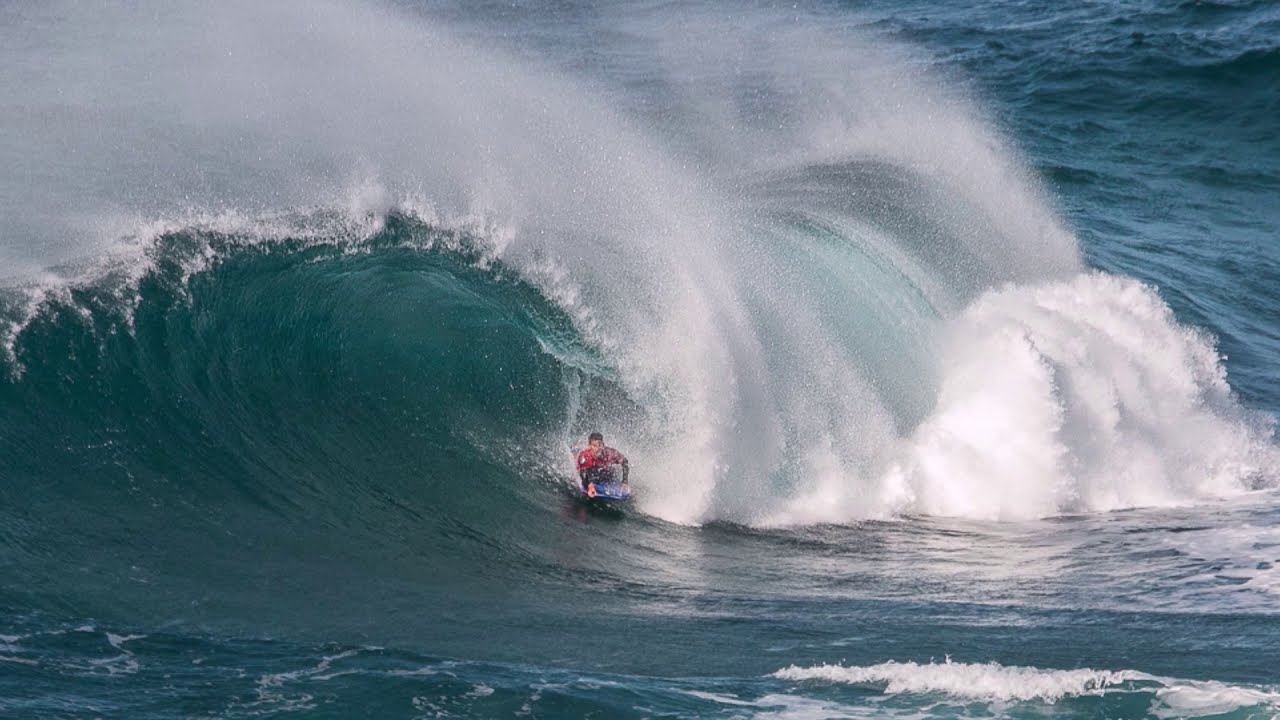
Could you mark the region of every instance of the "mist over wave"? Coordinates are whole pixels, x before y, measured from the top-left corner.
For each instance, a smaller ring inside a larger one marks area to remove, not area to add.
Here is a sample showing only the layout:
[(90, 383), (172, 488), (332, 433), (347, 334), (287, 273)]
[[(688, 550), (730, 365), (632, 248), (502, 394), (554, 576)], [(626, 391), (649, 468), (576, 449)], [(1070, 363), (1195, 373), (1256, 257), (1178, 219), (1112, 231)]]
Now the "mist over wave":
[[(432, 19), (376, 6), (324, 3), (177, 5), (160, 12), (59, 4), (21, 10), (25, 37), (2, 30), (5, 83), (20, 95), (6, 106), (2, 161), (20, 171), (2, 180), (6, 303), (7, 396), (32, 400), (46, 427), (103, 425), (85, 404), (114, 413), (146, 398), (153, 425), (124, 432), (114, 440), (200, 458), (209, 428), (245, 427), (232, 464), (210, 466), (209, 474), (290, 477), (350, 461), (337, 437), (392, 447), (381, 503), (424, 474), (441, 482), (494, 440), (511, 449), (484, 461), (495, 480), (537, 488), (566, 475), (568, 449), (594, 427), (634, 459), (643, 512), (671, 521), (791, 524), (928, 514), (1004, 519), (1207, 500), (1274, 484), (1279, 466), (1269, 417), (1246, 410), (1233, 397), (1212, 339), (1180, 325), (1150, 286), (1085, 270), (1075, 242), (1014, 150), (974, 106), (896, 48), (863, 32), (762, 11), (729, 34), (719, 13), (680, 9), (683, 36), (656, 33), (642, 15), (617, 18), (626, 46), (656, 72), (645, 89), (606, 88), (472, 42)], [(339, 397), (333, 428), (304, 445), (324, 459), (306, 459), (299, 436), (269, 431), (295, 407), (298, 423)], [(352, 363), (341, 387), (325, 385), (325, 357)], [(37, 68), (25, 51), (58, 47), (58, 65)], [(208, 402), (193, 413), (178, 412), (194, 389)], [(236, 324), (265, 308), (276, 325)], [(659, 97), (662, 118), (632, 111)], [(102, 379), (128, 378), (127, 393)], [(402, 422), (422, 432), (386, 432)], [(53, 82), (23, 82), (38, 71)]]

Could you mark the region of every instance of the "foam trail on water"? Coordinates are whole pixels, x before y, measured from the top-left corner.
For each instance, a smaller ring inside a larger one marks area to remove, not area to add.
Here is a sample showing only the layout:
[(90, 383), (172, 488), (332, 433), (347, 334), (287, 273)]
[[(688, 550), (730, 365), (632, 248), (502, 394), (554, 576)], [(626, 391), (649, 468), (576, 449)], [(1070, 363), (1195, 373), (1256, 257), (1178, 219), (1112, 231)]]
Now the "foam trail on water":
[(1102, 671), (1089, 669), (1057, 670), (1003, 665), (996, 663), (977, 664), (948, 661), (941, 663), (889, 662), (868, 666), (823, 665), (806, 667), (790, 666), (774, 672), (773, 677), (796, 681), (819, 681), (860, 685), (883, 685), (886, 695), (938, 693), (958, 698), (988, 702), (1041, 702), (1054, 703), (1070, 698), (1124, 694), (1150, 695), (1152, 699), (1152, 712), (1159, 717), (1203, 717), (1243, 710), (1274, 712), (1280, 708), (1280, 693), (1273, 688), (1232, 685), (1215, 681), (1199, 681), (1160, 677), (1134, 670)]
[(943, 663), (888, 662), (871, 666), (824, 665), (809, 667), (789, 666), (773, 673), (774, 677), (791, 680), (817, 680), (853, 684), (883, 684), (887, 694), (914, 693), (943, 693), (954, 696), (984, 700), (1042, 700), (1053, 702), (1064, 697), (1104, 693), (1110, 688), (1119, 688), (1136, 680), (1153, 680), (1151, 676), (1134, 671), (1098, 671), (1090, 669), (1064, 670), (1047, 670), (1029, 667), (1004, 666), (996, 663), (981, 664), (955, 663), (948, 660)]
[(1264, 612), (1275, 608), (1274, 599), (1280, 592), (1280, 528), (1245, 523), (1234, 527), (1224, 528), (1209, 528), (1172, 534), (1163, 539), (1164, 546), (1173, 550), (1179, 555), (1193, 558), (1203, 563), (1203, 571), (1180, 578), (1179, 583), (1195, 592), (1206, 587), (1213, 587), (1225, 578), (1233, 581), (1232, 589), (1258, 592)]

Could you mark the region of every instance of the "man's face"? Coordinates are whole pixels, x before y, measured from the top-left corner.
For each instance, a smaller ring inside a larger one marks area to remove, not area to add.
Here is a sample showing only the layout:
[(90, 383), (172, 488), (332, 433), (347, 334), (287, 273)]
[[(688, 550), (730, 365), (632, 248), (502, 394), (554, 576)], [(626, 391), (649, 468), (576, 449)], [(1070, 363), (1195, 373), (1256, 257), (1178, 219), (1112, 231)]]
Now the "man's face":
[(593, 439), (589, 441), (589, 445), (593, 455), (599, 456), (603, 450), (603, 441), (599, 439)]

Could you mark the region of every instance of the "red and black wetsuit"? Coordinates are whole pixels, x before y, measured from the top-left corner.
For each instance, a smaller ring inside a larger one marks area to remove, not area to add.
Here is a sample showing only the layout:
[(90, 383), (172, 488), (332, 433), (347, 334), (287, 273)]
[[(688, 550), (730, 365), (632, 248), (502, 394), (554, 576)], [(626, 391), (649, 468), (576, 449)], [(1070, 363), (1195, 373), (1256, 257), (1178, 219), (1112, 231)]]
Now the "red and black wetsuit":
[(609, 472), (610, 465), (622, 465), (622, 482), (626, 484), (629, 471), (629, 464), (627, 458), (621, 453), (612, 447), (604, 447), (599, 457), (594, 454), (591, 448), (584, 449), (578, 454), (577, 465), (582, 487), (585, 491), (589, 483), (599, 483), (612, 479)]

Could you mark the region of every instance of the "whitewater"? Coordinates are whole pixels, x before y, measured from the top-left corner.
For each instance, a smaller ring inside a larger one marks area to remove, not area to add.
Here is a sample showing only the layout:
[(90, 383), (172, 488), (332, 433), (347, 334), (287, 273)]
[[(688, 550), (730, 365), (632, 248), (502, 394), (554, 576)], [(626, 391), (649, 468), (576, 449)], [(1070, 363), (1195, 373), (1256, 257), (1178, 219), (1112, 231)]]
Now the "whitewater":
[[(1266, 80), (1276, 68), (1275, 12), (1264, 5), (1058, 9), (1046, 3), (949, 12), (918, 5), (751, 7), (609, 3), (593, 6), (324, 2), (8, 7), (0, 18), (0, 569), (1, 710), (14, 717), (502, 716), (947, 717), (963, 716), (1270, 717), (1280, 711), (1274, 629), (1280, 452), (1274, 437), (1280, 333), (1268, 308), (1277, 295), (1275, 122)], [(581, 505), (573, 496), (573, 451), (596, 429), (631, 458), (637, 498), (622, 511)], [(1113, 103), (1117, 85), (1147, 99)]]

